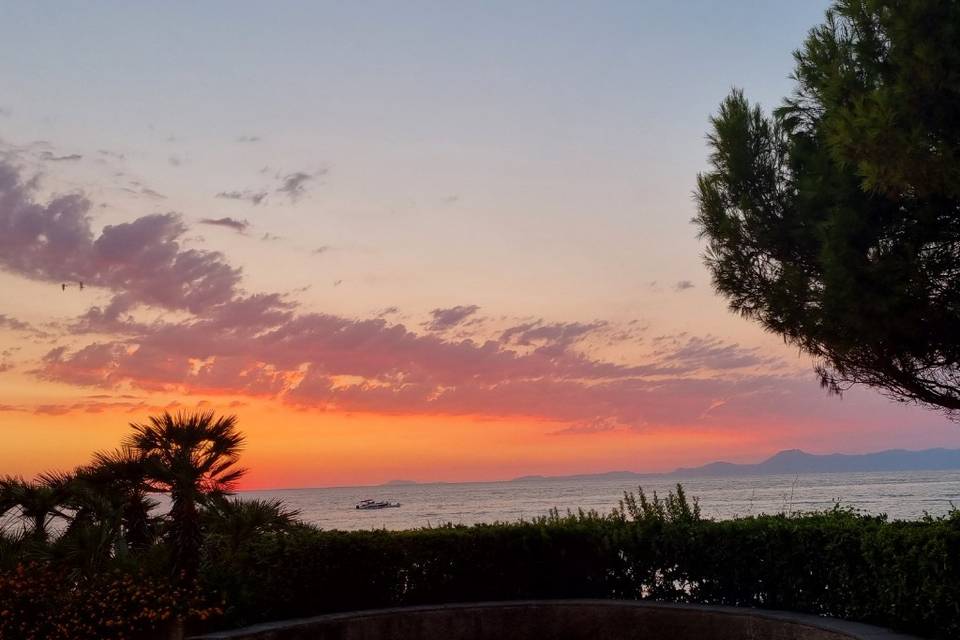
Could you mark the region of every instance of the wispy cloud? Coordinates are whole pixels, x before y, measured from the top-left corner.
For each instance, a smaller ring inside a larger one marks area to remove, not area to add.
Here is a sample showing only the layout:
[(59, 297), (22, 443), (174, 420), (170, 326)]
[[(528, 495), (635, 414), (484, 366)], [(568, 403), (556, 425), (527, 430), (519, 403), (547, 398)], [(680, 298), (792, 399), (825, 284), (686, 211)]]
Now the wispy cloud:
[(693, 336), (682, 334), (676, 336), (664, 336), (654, 342), (659, 346), (655, 353), (664, 359), (685, 363), (688, 368), (718, 371), (740, 369), (752, 367), (770, 367), (777, 368), (782, 364), (779, 360), (762, 354), (758, 349), (743, 347), (736, 343), (731, 343), (714, 336)]
[(248, 229), (250, 225), (247, 220), (239, 220), (228, 217), (224, 217), (215, 219), (209, 218), (204, 218), (200, 220), (200, 224), (223, 227), (231, 229), (237, 232), (242, 233)]
[[(328, 173), (326, 168), (315, 172), (297, 171), (292, 173), (275, 175), (280, 185), (274, 188), (252, 189), (238, 189), (221, 191), (215, 194), (216, 198), (239, 201), (246, 201), (256, 206), (268, 201), (271, 193), (288, 198), (290, 202), (295, 203), (307, 194), (309, 184), (317, 178)], [(270, 170), (267, 166), (260, 173), (265, 173)]]
[(600, 321), (595, 321), (590, 323), (574, 322), (547, 322), (541, 319), (515, 325), (503, 331), (499, 339), (506, 344), (522, 348), (533, 348), (536, 352), (546, 355), (559, 355), (567, 352), (572, 346), (607, 328), (607, 323)]
[(4, 314), (0, 314), (0, 329), (5, 329), (13, 331), (19, 331), (28, 332), (33, 331), (33, 327), (30, 324), (8, 316)]
[(574, 423), (567, 427), (551, 432), (551, 435), (577, 435), (601, 433), (614, 431), (621, 427), (615, 420), (604, 417), (599, 417), (590, 420)]
[(681, 292), (695, 287), (694, 283), (689, 280), (680, 280), (674, 284), (673, 289), (678, 292)]
[(460, 305), (449, 308), (438, 308), (431, 311), (431, 320), (423, 325), (430, 331), (445, 331), (457, 326), (469, 317), (473, 315), (479, 310), (479, 306), (475, 305)]
[(44, 151), (40, 153), (40, 158), (43, 160), (53, 162), (65, 162), (78, 161), (82, 159), (84, 155), (73, 153), (75, 154), (61, 155), (59, 156), (49, 151)]
[(140, 188), (139, 193), (152, 199), (159, 200), (166, 199), (166, 196), (156, 191), (151, 188), (144, 186)]
[(268, 198), (268, 193), (264, 191), (252, 191), (248, 190), (242, 191), (235, 190), (231, 191), (224, 191), (220, 192), (215, 195), (216, 198), (234, 200), (240, 200), (247, 201), (256, 206), (264, 202)]
[(285, 195), (289, 198), (291, 202), (296, 202), (307, 193), (307, 185), (316, 178), (327, 173), (328, 169), (322, 169), (312, 173), (299, 171), (285, 175), (281, 180), (281, 184), (276, 190), (277, 193)]

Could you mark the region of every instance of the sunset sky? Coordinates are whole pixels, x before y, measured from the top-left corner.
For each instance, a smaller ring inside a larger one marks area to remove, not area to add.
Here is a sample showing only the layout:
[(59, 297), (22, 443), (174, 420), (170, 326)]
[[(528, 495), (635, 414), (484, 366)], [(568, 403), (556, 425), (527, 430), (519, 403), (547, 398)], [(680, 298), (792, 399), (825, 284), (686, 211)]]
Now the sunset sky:
[(808, 359), (730, 311), (711, 289), (692, 219), (695, 175), (706, 167), (708, 117), (733, 85), (770, 108), (790, 91), (791, 52), (822, 15), (827, 2), (450, 3), (6, 3), (0, 18), (0, 473), (32, 474), (85, 462), (91, 451), (113, 447), (134, 422), (160, 411), (201, 408), (237, 414), (247, 437), (247, 488), (372, 484), (398, 478), (426, 481), (475, 480), (615, 470), (659, 471), (716, 460), (755, 461), (787, 447), (827, 453), (960, 445), (960, 427), (934, 412), (898, 405), (867, 389), (829, 398), (819, 387)]

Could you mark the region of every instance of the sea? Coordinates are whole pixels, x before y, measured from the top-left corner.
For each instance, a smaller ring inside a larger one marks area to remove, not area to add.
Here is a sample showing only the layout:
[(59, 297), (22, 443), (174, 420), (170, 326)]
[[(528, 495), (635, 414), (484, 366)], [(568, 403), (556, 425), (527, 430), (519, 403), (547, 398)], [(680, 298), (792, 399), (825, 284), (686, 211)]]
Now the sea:
[[(681, 482), (689, 498), (697, 497), (704, 517), (722, 519), (766, 514), (819, 511), (838, 505), (872, 515), (885, 514), (890, 520), (909, 520), (948, 514), (955, 504), (960, 509), (960, 470), (936, 471), (828, 473), (710, 477), (650, 476), (637, 479), (587, 478), (540, 478), (498, 482), (445, 483), (244, 491), (240, 497), (282, 499), (288, 506), (299, 510), (301, 519), (325, 529), (352, 530), (375, 529), (397, 530), (439, 526), (448, 523), (468, 525), (478, 523), (511, 522), (547, 516), (553, 508), (563, 513), (580, 509), (609, 513), (628, 490), (636, 492), (640, 484), (649, 497), (654, 491), (663, 496)], [(399, 502), (401, 507), (376, 510), (357, 510), (355, 504), (365, 499)]]

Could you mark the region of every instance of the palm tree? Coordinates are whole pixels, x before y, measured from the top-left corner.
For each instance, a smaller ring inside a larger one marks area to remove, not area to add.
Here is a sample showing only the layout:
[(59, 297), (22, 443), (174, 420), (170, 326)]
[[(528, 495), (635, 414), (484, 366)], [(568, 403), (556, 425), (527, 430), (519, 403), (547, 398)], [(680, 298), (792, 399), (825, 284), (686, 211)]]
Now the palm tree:
[[(32, 481), (10, 475), (0, 479), (0, 515), (8, 514), (3, 529), (18, 527), (13, 536), (3, 536), (1, 554), (6, 560), (23, 559), (26, 554), (36, 557), (65, 559), (76, 568), (94, 569), (111, 556), (113, 533), (109, 526), (108, 510), (104, 498), (96, 492), (87, 490), (75, 474), (54, 472), (42, 474)], [(57, 518), (65, 522), (56, 539), (52, 539), (51, 532), (52, 524)]]
[(90, 464), (77, 468), (65, 485), (67, 489), (62, 502), (70, 522), (51, 549), (54, 556), (66, 560), (71, 566), (93, 573), (112, 558), (127, 558), (130, 552), (142, 551), (148, 547), (153, 537), (153, 520), (149, 513), (158, 503), (149, 498), (144, 455), (126, 446), (115, 451), (95, 453)]
[(209, 505), (214, 499), (222, 498), (234, 489), (236, 483), (246, 471), (237, 465), (245, 437), (236, 429), (236, 416), (215, 417), (213, 412), (179, 413), (175, 415), (165, 411), (162, 415), (150, 418), (147, 424), (130, 424), (134, 432), (127, 440), (126, 445), (143, 456), (148, 487), (154, 490), (168, 492), (171, 498), (169, 539), (173, 546), (174, 571), (181, 577), (189, 579), (195, 576), (199, 566), (202, 535), (199, 506)]
[(77, 470), (76, 476), (86, 493), (106, 502), (106, 513), (101, 515), (100, 520), (109, 515), (115, 524), (119, 545), (138, 552), (149, 545), (153, 536), (150, 511), (159, 504), (148, 496), (147, 459), (142, 452), (129, 446), (124, 446), (111, 452), (95, 452), (92, 463)]
[(0, 519), (17, 507), (15, 486), (23, 482), (23, 479), (12, 476), (4, 476), (0, 478)]
[(13, 530), (14, 525), (19, 524), (19, 520), (13, 512), (17, 507), (17, 502), (13, 485), (23, 481), (11, 476), (2, 476), (0, 480), (0, 569), (6, 568), (16, 563), (20, 556), (24, 532)]
[(290, 508), (280, 499), (255, 499), (245, 500), (235, 497), (216, 501), (204, 512), (204, 525), (208, 535), (218, 536), (225, 541), (227, 550), (233, 555), (246, 542), (255, 539), (259, 534), (280, 533), (293, 529), (298, 523), (299, 510)]
[(69, 519), (63, 508), (69, 494), (72, 478), (71, 474), (43, 474), (33, 481), (28, 481), (16, 476), (7, 476), (0, 478), (0, 514), (5, 514), (17, 509), (26, 537), (35, 542), (44, 543), (48, 541), (50, 534), (50, 526), (56, 518)]

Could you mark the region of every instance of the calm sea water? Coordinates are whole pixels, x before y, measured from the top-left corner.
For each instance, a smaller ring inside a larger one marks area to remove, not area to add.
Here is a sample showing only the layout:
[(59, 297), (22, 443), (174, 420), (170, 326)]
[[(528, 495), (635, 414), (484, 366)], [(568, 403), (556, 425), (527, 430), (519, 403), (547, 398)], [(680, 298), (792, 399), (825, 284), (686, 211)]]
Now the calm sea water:
[[(637, 481), (601, 479), (575, 480), (537, 479), (514, 482), (427, 484), (389, 486), (275, 490), (242, 492), (242, 496), (282, 499), (291, 506), (300, 510), (302, 519), (326, 529), (406, 529), (449, 523), (460, 524), (528, 519), (549, 514), (551, 507), (563, 511), (581, 508), (607, 512), (616, 506), (624, 491), (637, 490)], [(960, 471), (917, 471), (911, 472), (840, 473), (706, 478), (652, 477), (642, 479), (643, 488), (649, 493), (655, 490), (663, 495), (680, 481), (689, 495), (699, 497), (704, 516), (720, 519), (786, 511), (806, 511), (828, 509), (838, 502), (871, 514), (886, 513), (890, 519), (917, 519), (925, 514), (944, 515), (954, 503), (960, 508)], [(367, 511), (354, 509), (356, 502), (366, 498), (401, 502), (402, 507)]]

